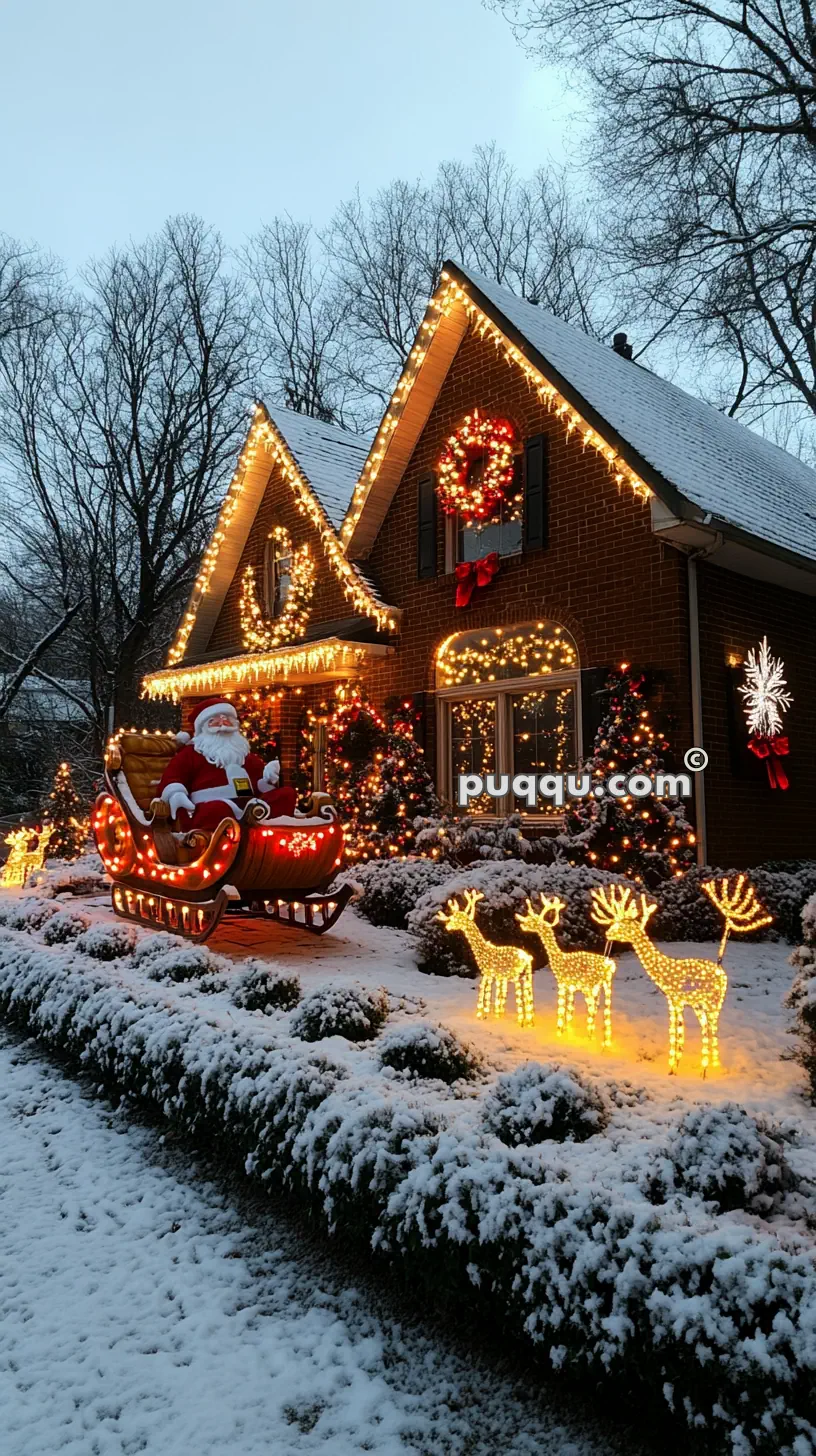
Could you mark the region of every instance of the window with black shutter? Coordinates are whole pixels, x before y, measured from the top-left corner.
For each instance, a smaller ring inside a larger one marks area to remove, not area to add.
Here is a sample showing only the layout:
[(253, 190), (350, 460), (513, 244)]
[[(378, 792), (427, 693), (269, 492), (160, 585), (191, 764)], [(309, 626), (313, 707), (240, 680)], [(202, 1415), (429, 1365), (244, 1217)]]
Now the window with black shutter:
[(417, 564), (417, 573), (419, 580), (435, 577), (437, 573), (436, 520), (436, 507), (435, 476), (431, 471), (419, 477), (418, 486)]
[(549, 525), (548, 496), (548, 439), (546, 435), (540, 434), (530, 438), (525, 442), (524, 459), (524, 525), (523, 544), (525, 550), (544, 549), (548, 544)]

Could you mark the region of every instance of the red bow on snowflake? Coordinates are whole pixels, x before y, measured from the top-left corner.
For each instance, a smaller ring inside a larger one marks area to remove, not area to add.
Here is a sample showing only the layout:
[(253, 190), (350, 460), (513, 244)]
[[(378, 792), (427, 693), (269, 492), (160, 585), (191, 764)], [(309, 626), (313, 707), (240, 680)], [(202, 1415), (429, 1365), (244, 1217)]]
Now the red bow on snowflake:
[(760, 760), (764, 760), (770, 786), (782, 790), (788, 790), (789, 780), (781, 759), (789, 754), (789, 741), (787, 736), (777, 734), (771, 737), (764, 735), (755, 735), (748, 739), (748, 747)]
[(456, 575), (457, 585), (455, 602), (456, 608), (463, 608), (469, 605), (474, 590), (489, 585), (499, 570), (500, 561), (498, 553), (494, 551), (475, 561), (459, 563), (456, 567)]

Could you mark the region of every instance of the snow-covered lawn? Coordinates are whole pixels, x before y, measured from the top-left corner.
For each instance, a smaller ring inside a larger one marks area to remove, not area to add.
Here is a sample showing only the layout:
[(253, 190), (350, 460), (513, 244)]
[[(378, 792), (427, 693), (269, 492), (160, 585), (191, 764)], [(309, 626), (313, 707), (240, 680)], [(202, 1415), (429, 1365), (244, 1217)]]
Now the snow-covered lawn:
[(242, 1207), (150, 1130), (130, 1123), (37, 1056), (37, 1047), (0, 1033), (0, 1402), (5, 1456), (248, 1456), (310, 1452), (440, 1456), (496, 1456), (614, 1456), (634, 1450), (583, 1415), (579, 1420), (528, 1395), (487, 1361), (467, 1358), (442, 1335), (427, 1336), (364, 1284), (350, 1287), (342, 1271), (298, 1238), (297, 1230), (253, 1207)]
[[(9, 1013), (125, 1091), (148, 1100), (191, 1132), (227, 1137), (250, 1173), (296, 1186), (335, 1230), (353, 1229), (392, 1259), (416, 1259), (418, 1272), (439, 1269), (467, 1306), (475, 1286), (497, 1300), (518, 1333), (547, 1348), (554, 1366), (587, 1368), (593, 1381), (618, 1368), (694, 1425), (719, 1432), (737, 1456), (756, 1451), (805, 1455), (816, 1450), (816, 1274), (816, 1130), (801, 1071), (784, 1056), (791, 1049), (783, 998), (793, 978), (787, 945), (729, 945), (730, 987), (720, 1025), (722, 1069), (701, 1079), (698, 1031), (690, 1025), (681, 1074), (666, 1075), (667, 1003), (631, 955), (619, 955), (613, 1002), (613, 1046), (606, 1053), (584, 1036), (581, 999), (569, 1039), (555, 1037), (555, 986), (546, 968), (535, 975), (536, 1025), (521, 1031), (511, 1012), (501, 1021), (476, 1022), (476, 982), (427, 976), (418, 971), (409, 934), (374, 928), (352, 911), (322, 940), (260, 921), (227, 922), (212, 939), (209, 974), (178, 983), (153, 973), (141, 929), (135, 949), (100, 962), (93, 936), (58, 945), (39, 901), (28, 925), (0, 929), (0, 1001)], [(548, 1139), (517, 1149), (500, 1140), (488, 1107), (498, 1078), (527, 1061), (564, 1063), (584, 1076), (606, 1113), (584, 1141)], [(232, 996), (252, 957), (299, 979), (306, 999), (328, 981), (388, 988), (391, 1009), (384, 1032), (361, 1043), (334, 1034), (304, 1041), (301, 1011), (246, 1011)], [(381, 1064), (380, 1051), (389, 1035), (439, 1021), (483, 1053), (484, 1072), (454, 1085), (405, 1075)], [(742, 1202), (714, 1202), (700, 1180), (731, 1159), (746, 1178)], [(736, 1131), (721, 1120), (689, 1136), (685, 1121), (695, 1104), (739, 1103), (757, 1118), (736, 1114)], [(101, 932), (117, 924), (104, 898), (69, 900)], [(673, 946), (679, 956), (715, 955), (715, 946)]]

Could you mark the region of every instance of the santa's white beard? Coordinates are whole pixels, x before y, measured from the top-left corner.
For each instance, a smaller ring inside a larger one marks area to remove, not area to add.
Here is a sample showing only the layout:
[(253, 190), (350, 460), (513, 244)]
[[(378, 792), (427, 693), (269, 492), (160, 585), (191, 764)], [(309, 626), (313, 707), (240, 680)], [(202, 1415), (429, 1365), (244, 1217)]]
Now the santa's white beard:
[(211, 764), (227, 769), (236, 766), (242, 766), (251, 750), (248, 742), (237, 727), (233, 729), (214, 729), (206, 726), (192, 738), (192, 746), (198, 752)]

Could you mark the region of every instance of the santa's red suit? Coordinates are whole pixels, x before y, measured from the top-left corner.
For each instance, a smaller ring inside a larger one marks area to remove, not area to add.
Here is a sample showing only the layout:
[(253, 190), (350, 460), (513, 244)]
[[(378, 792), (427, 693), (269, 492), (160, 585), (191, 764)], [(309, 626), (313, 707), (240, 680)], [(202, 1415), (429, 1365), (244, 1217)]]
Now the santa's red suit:
[[(265, 765), (258, 755), (251, 752), (240, 732), (236, 711), (229, 702), (213, 699), (199, 705), (193, 720), (195, 737), (170, 760), (159, 781), (159, 796), (167, 802), (180, 829), (213, 829), (227, 814), (240, 819), (247, 803), (254, 798), (265, 802), (275, 817), (290, 817), (295, 812), (296, 792), (292, 787), (277, 788), (280, 766), (277, 759)], [(220, 730), (209, 727), (210, 719), (227, 716), (233, 721)]]

